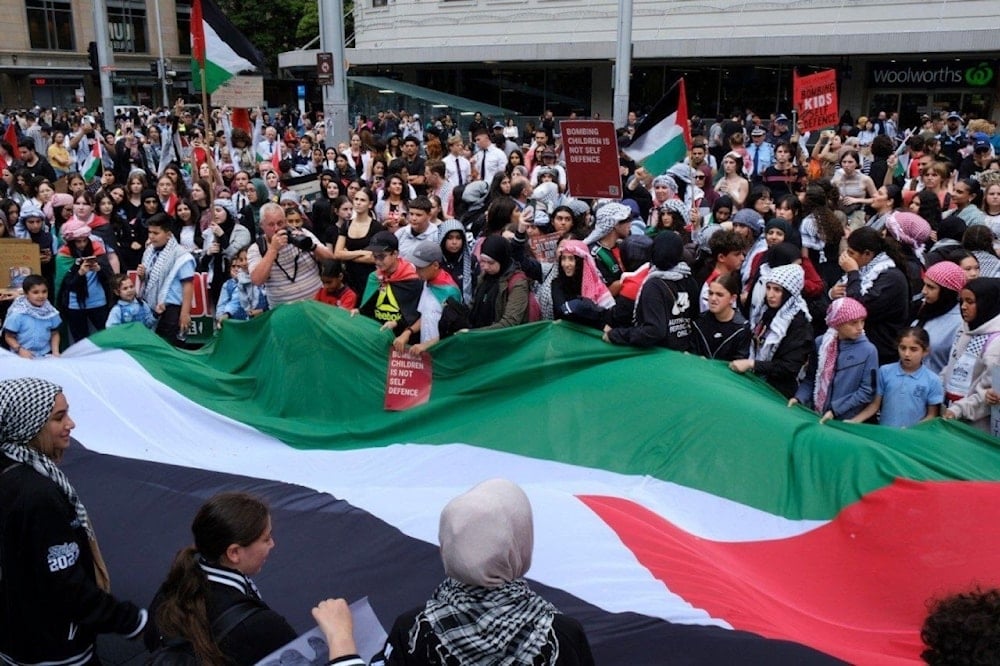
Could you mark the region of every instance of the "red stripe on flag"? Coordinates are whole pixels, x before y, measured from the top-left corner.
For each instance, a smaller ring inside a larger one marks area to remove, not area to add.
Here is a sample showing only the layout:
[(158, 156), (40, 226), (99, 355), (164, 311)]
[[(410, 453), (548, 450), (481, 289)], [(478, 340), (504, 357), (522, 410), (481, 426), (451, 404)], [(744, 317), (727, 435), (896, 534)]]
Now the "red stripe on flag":
[(679, 78), (679, 89), (677, 113), (677, 125), (683, 129), (685, 144), (690, 151), (692, 142), (686, 98), (686, 88), (684, 78)]
[(204, 68), (205, 64), (205, 57), (206, 49), (202, 8), (201, 0), (193, 0), (190, 23), (191, 27), (191, 35), (192, 57), (196, 60), (200, 67)]
[(283, 142), (280, 138), (274, 142), (274, 148), (272, 152), (271, 160), (273, 168), (276, 174), (281, 175), (281, 171), (279, 166), (282, 158), (281, 155), (281, 151)]
[(597, 496), (579, 497), (600, 516), (645, 566), (673, 592), (738, 629), (805, 644), (853, 663), (884, 664), (915, 663), (922, 649), (919, 632), (930, 599), (965, 590), (977, 584), (987, 587), (1000, 586), (1000, 483), (972, 482), (916, 482), (899, 480), (845, 508), (832, 522), (796, 537), (766, 541), (720, 542), (696, 537), (630, 500)]

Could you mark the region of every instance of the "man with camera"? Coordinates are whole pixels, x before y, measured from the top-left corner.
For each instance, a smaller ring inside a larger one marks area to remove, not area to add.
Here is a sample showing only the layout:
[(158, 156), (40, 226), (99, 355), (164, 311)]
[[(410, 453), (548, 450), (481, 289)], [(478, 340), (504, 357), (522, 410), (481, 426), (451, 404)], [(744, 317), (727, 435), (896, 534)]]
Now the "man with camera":
[(268, 203), (263, 205), (260, 212), (260, 226), (263, 236), (248, 248), (248, 266), (253, 284), (266, 287), (268, 302), (272, 308), (280, 304), (311, 299), (322, 285), (319, 274), (317, 261), (334, 258), (332, 251), (320, 242), (312, 233), (305, 229), (294, 230), (287, 228), (285, 214), (278, 204)]

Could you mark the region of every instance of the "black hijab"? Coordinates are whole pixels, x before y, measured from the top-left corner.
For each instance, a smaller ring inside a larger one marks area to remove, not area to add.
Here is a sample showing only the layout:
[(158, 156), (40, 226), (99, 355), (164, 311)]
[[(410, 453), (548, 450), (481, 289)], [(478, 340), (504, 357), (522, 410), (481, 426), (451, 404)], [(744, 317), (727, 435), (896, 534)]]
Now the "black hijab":
[(509, 276), (513, 263), (508, 242), (500, 234), (486, 237), (480, 249), (480, 256), (484, 255), (496, 261), (501, 267), (496, 274), (488, 274), (484, 273), (481, 277), (474, 296), (470, 314), (470, 327), (479, 328), (493, 324), (496, 318), (496, 303), (502, 286)]
[(968, 327), (971, 332), (1000, 314), (1000, 278), (977, 278), (967, 283), (964, 288), (974, 293), (976, 300), (976, 315), (973, 320), (968, 322)]

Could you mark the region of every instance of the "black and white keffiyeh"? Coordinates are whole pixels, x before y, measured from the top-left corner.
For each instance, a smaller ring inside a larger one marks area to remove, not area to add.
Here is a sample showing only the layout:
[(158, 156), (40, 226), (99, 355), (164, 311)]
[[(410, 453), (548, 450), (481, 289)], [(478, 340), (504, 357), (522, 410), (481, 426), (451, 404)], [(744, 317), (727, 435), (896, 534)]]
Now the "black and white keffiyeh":
[(155, 248), (151, 245), (146, 248), (142, 261), (147, 271), (140, 297), (154, 308), (164, 302), (170, 286), (170, 277), (179, 256), (187, 252), (171, 235), (165, 245), (159, 249)]
[(58, 311), (48, 300), (42, 306), (36, 306), (31, 303), (26, 296), (22, 295), (17, 297), (11, 305), (8, 311), (8, 316), (12, 314), (21, 314), (39, 320), (48, 320), (60, 316)]
[(86, 510), (73, 487), (52, 459), (28, 445), (42, 429), (49, 418), (57, 395), (63, 392), (61, 387), (45, 380), (34, 378), (18, 378), (0, 382), (0, 452), (16, 462), (29, 466), (37, 472), (55, 483), (74, 507), (78, 519), (90, 538), (94, 538), (92, 527)]
[(547, 663), (554, 664), (558, 658), (558, 642), (552, 629), (556, 608), (531, 590), (523, 579), (514, 580), (495, 588), (467, 585), (449, 577), (441, 583), (418, 617), (410, 633), (409, 648), (411, 653), (415, 650), (422, 623), (426, 622), (439, 640), (446, 654), (465, 666), (529, 666), (537, 663), (536, 659), (544, 650), (549, 657)]
[(667, 282), (672, 282), (676, 283), (691, 275), (690, 265), (682, 262), (669, 269), (665, 270), (661, 270), (654, 267), (649, 271), (639, 288), (633, 308), (633, 324), (638, 325), (639, 299), (645, 286), (649, 281), (658, 279)]
[[(890, 269), (896, 267), (895, 262), (884, 252), (880, 252), (867, 264), (859, 269), (860, 289), (861, 295), (866, 295), (870, 290), (880, 275)], [(845, 274), (840, 280), (841, 284), (847, 284), (847, 277)]]

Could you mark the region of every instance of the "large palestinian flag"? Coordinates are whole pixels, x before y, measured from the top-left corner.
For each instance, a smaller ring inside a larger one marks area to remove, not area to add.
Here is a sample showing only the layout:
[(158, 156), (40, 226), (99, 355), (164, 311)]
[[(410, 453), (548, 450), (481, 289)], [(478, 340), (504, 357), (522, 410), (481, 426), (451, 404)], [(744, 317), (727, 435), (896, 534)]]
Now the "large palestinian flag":
[(599, 664), (830, 663), (915, 664), (920, 652), (919, 629), (929, 598), (1000, 582), (1000, 457), (996, 441), (959, 424), (938, 421), (903, 431), (864, 425), (824, 424), (801, 407), (790, 409), (764, 383), (728, 372), (724, 364), (664, 350), (641, 351), (605, 345), (594, 332), (552, 322), (460, 335), (434, 347), (434, 386), (429, 403), (402, 413), (382, 410), (390, 335), (375, 323), (318, 303), (289, 304), (247, 324), (228, 323), (212, 346), (195, 353), (174, 350), (137, 324), (102, 332), (55, 360), (2, 359), (0, 377), (37, 375), (64, 385), (83, 449), (71, 455), (64, 468), (91, 509), (117, 592), (141, 602), (150, 597), (175, 551), (190, 540), (187, 530), (198, 504), (218, 490), (239, 488), (265, 495), (273, 506), (277, 546), (258, 581), (267, 600), (301, 630), (309, 628), (308, 608), (321, 596), (367, 597), (386, 628), (397, 613), (422, 603), (443, 576), (435, 545), (439, 511), (449, 499), (488, 477), (505, 476), (524, 486), (535, 511), (535, 556), (528, 578), (559, 607), (583, 622)]
[(192, 79), (196, 90), (202, 90), (202, 72), (204, 68), (206, 92), (211, 94), (227, 81), (241, 72), (263, 68), (264, 58), (260, 52), (231, 22), (212, 0), (193, 0), (191, 17)]

